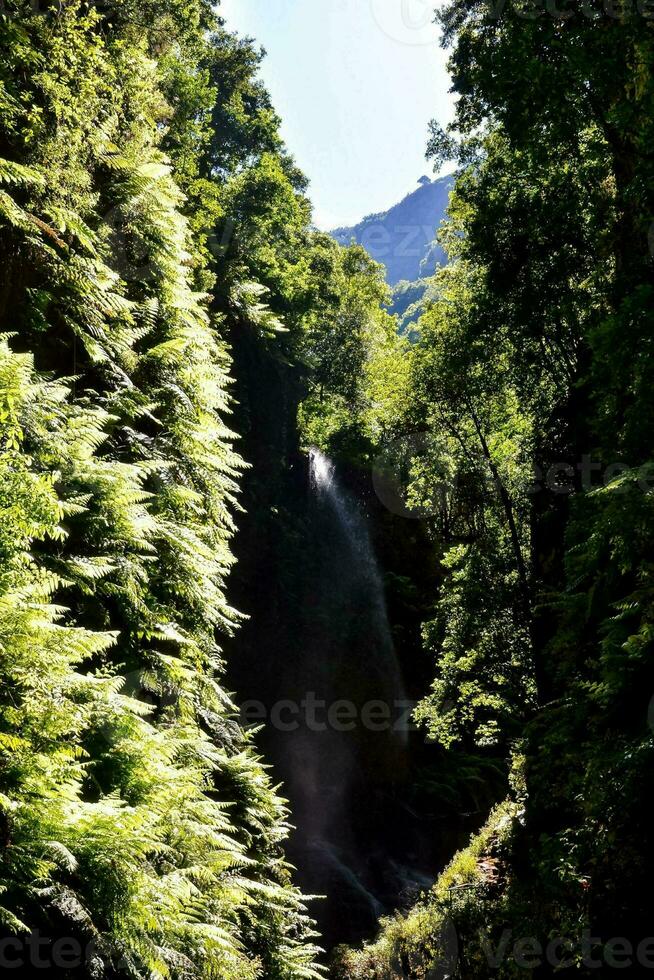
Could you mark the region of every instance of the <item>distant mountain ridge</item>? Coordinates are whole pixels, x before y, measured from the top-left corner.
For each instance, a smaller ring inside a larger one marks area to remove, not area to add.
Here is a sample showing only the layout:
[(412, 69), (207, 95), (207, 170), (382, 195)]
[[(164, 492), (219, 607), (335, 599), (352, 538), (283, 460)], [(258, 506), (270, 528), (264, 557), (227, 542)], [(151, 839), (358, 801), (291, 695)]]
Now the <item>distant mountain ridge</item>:
[(353, 240), (364, 246), (371, 256), (386, 267), (386, 277), (389, 284), (394, 285), (403, 280), (412, 282), (432, 275), (438, 266), (444, 264), (446, 258), (442, 249), (435, 243), (436, 233), (445, 214), (453, 181), (451, 175), (431, 181), (428, 177), (421, 177), (420, 186), (387, 211), (367, 216), (355, 226), (335, 229), (330, 233), (340, 244), (349, 245)]

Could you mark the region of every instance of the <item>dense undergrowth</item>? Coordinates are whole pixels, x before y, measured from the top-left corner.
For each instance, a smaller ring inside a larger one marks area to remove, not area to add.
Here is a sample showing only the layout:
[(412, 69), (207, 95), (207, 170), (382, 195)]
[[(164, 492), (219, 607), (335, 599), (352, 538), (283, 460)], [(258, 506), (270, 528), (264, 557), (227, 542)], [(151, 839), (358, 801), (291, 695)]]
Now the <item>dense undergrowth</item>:
[[(651, 970), (651, 778), (654, 756), (649, 705), (654, 684), (652, 617), (652, 340), (654, 171), (651, 157), (654, 49), (650, 19), (641, 11), (616, 15), (571, 3), (560, 15), (456, 0), (440, 14), (458, 103), (455, 123), (447, 133), (434, 124), (430, 149), (437, 162), (455, 157), (459, 170), (444, 236), (451, 262), (434, 280), (431, 300), (402, 369), (406, 384), (393, 425), (378, 428), (379, 447), (409, 506), (428, 523), (444, 569), (433, 620), (425, 624), (424, 639), (435, 658), (435, 682), (416, 712), (430, 735), (453, 755), (478, 753), (524, 773), (507, 803), (412, 912), (385, 923), (379, 940), (359, 952), (342, 952), (334, 969), (338, 977), (547, 976), (564, 969), (591, 976), (628, 968), (634, 976)], [(458, 955), (447, 961), (447, 921), (458, 941)], [(452, 880), (476, 887), (449, 890)]]
[(385, 921), (378, 940), (359, 951), (340, 950), (332, 968), (338, 978), (549, 975), (552, 963), (523, 967), (525, 945), (560, 939), (580, 975), (614, 968), (616, 936), (635, 952), (651, 933), (652, 613), (652, 442), (654, 423), (651, 223), (654, 215), (654, 40), (647, 16), (614, 17), (572, 6), (569, 16), (526, 17), (473, 0), (451, 3), (441, 15), (459, 107), (449, 134), (434, 127), (430, 153), (459, 163), (444, 241), (451, 262), (429, 285), (423, 314), (408, 337), (398, 337), (381, 271), (358, 245), (345, 249), (312, 228), (306, 183), (281, 143), (278, 117), (256, 75), (260, 53), (228, 32), (202, 0), (35, 5), (7, 0), (0, 12), (0, 894), (3, 937), (78, 940), (84, 958), (61, 977), (295, 978), (316, 976), (317, 942), (283, 855), (288, 815), (225, 688), (222, 646), (241, 620), (226, 596), (242, 462), (231, 429), (231, 343), (239, 366), (280, 378), (276, 413), (246, 397), (238, 408), (239, 427), (258, 472), (252, 519), (292, 533), (293, 519), (274, 510), (298, 403), (300, 438), (351, 464), (398, 478), (392, 506), (422, 520), (437, 571), (423, 636), (435, 676), (415, 715), (438, 750), (429, 779), (459, 807), (487, 805), (490, 787), (511, 783), (511, 794), (414, 909)]
[[(2, 556), (0, 613), (2, 644), (0, 847), (3, 933), (17, 938), (74, 939), (83, 953), (79, 962), (59, 968), (62, 976), (207, 977), (308, 977), (316, 974), (313, 932), (283, 856), (287, 814), (223, 685), (220, 640), (239, 624), (225, 591), (241, 462), (229, 426), (230, 401), (226, 319), (269, 341), (283, 326), (263, 300), (265, 272), (291, 252), (293, 235), (310, 247), (309, 212), (302, 181), (277, 136), (278, 121), (255, 75), (259, 56), (250, 45), (226, 33), (206, 3), (56, 5), (8, 4), (0, 15), (0, 248)], [(305, 288), (295, 329), (316, 304)], [(300, 293), (305, 286), (298, 272), (286, 292)], [(293, 256), (307, 279), (307, 255)], [(242, 200), (257, 213), (253, 219), (238, 210)]]

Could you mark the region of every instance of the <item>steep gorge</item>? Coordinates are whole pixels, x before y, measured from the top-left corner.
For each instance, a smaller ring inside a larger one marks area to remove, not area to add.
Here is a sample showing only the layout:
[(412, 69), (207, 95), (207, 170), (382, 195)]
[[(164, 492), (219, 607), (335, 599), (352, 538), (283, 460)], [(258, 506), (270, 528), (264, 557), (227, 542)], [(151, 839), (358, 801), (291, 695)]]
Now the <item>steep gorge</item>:
[[(373, 490), (372, 467), (332, 461), (318, 450), (301, 450), (297, 422), (298, 406), (307, 389), (300, 368), (281, 358), (274, 347), (240, 331), (233, 337), (236, 430), (242, 432), (241, 450), (253, 466), (244, 474), (243, 506), (234, 547), (238, 561), (231, 575), (232, 597), (248, 618), (227, 646), (228, 682), (238, 694), (245, 722), (262, 729), (255, 739), (291, 807), (293, 827), (287, 851), (304, 894), (323, 896), (309, 905), (328, 951), (338, 944), (355, 944), (376, 934), (380, 917), (410, 906), (483, 820), (487, 807), (501, 790), (501, 779), (475, 802), (458, 784), (439, 749), (418, 730), (410, 713), (429, 685), (431, 666), (420, 637), (420, 626), (431, 610), (439, 569), (424, 524), (389, 511)], [(452, 781), (447, 798), (442, 797), (439, 780)]]

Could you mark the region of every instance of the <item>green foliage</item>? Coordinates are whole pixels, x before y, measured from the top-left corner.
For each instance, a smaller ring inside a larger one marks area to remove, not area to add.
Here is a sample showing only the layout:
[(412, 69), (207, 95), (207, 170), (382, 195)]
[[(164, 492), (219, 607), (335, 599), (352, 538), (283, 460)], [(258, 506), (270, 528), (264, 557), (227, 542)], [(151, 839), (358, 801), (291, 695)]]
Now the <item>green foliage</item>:
[(503, 744), (517, 732), (534, 697), (532, 656), (528, 625), (529, 484), (533, 421), (521, 406), (512, 376), (510, 343), (489, 348), (475, 336), (480, 306), (485, 299), (479, 276), (463, 261), (452, 264), (437, 277), (439, 297), (420, 321), (420, 337), (411, 352), (412, 416), (429, 432), (424, 451), (413, 467), (412, 500), (432, 516), (434, 531), (443, 546), (442, 568), (445, 574), (437, 609), (439, 617), (425, 628), (426, 645), (437, 655), (437, 674), (432, 695), (420, 705), (416, 716), (427, 723), (432, 734), (447, 747), (459, 739), (479, 747)]
[[(512, 836), (522, 816), (518, 805), (506, 802), (494, 809), (484, 827), (472, 840), (468, 847), (456, 854), (433, 888), (424, 894), (416, 905), (406, 914), (399, 913), (383, 921), (380, 938), (357, 951), (336, 950), (332, 974), (336, 980), (402, 980), (407, 977), (423, 980), (435, 976), (457, 975), (461, 952), (459, 935), (482, 926), (486, 901), (498, 899), (498, 884), (505, 885), (506, 863), (511, 851)], [(466, 967), (478, 971), (469, 975), (484, 976), (485, 959), (479, 945), (474, 950), (465, 945)]]
[(0, 325), (13, 335), (0, 346), (0, 524), (0, 622), (3, 692), (0, 702), (0, 747), (3, 757), (0, 808), (3, 929), (72, 936), (95, 945), (88, 976), (283, 978), (315, 977), (312, 931), (282, 855), (287, 816), (223, 686), (219, 637), (235, 629), (239, 618), (225, 597), (238, 478), (242, 469), (228, 425), (230, 363), (218, 318), (211, 317), (203, 290), (213, 282), (206, 262), (215, 206), (197, 204), (208, 183), (199, 166), (211, 143), (219, 43), (203, 34), (213, 20), (205, 4), (122, 5), (112, 19), (74, 3), (47, 14), (2, 15), (0, 214)]
[[(455, 127), (432, 127), (433, 159), (458, 157), (460, 169), (443, 238), (451, 263), (427, 284), (401, 284), (391, 299), (379, 268), (358, 245), (344, 248), (312, 228), (305, 181), (282, 144), (277, 116), (257, 74), (261, 53), (227, 32), (205, 0), (33, 6), (7, 0), (0, 15), (0, 912), (4, 933), (44, 932), (94, 943), (87, 976), (290, 980), (318, 976), (312, 929), (283, 857), (288, 817), (223, 685), (223, 644), (241, 619), (226, 597), (242, 463), (233, 446), (229, 336), (294, 380), (302, 441), (362, 464), (420, 434), (420, 450), (410, 454), (407, 502), (424, 515), (440, 568), (423, 637), (434, 662), (434, 682), (416, 713), (448, 762), (427, 777), (455, 800), (514, 764), (514, 794), (411, 913), (386, 921), (380, 939), (360, 953), (343, 953), (336, 974), (345, 977), (426, 977), (441, 953), (448, 920), (463, 941), (460, 975), (482, 977), (487, 969), (480, 929), (495, 937), (506, 923), (526, 935), (574, 932), (585, 924), (642, 940), (652, 911), (642, 898), (651, 877), (652, 734), (647, 715), (654, 682), (651, 451), (654, 432), (651, 221), (654, 213), (652, 36), (639, 16), (595, 19), (576, 5), (563, 16), (528, 17), (475, 0), (454, 0), (441, 14), (458, 101)], [(578, 464), (592, 455), (603, 476), (596, 487), (583, 486)]]
[[(652, 531), (651, 446), (653, 433), (651, 224), (654, 213), (654, 173), (650, 151), (654, 102), (654, 49), (648, 15), (640, 8), (619, 16), (574, 3), (564, 12), (527, 10), (521, 5), (455, 0), (440, 12), (457, 101), (456, 120), (447, 133), (434, 123), (430, 151), (437, 165), (456, 157), (460, 167), (443, 238), (452, 264), (436, 278), (435, 295), (417, 325), (410, 361), (404, 433), (425, 432), (410, 464), (408, 500), (429, 522), (443, 570), (434, 620), (425, 625), (425, 639), (436, 660), (435, 683), (416, 714), (449, 751), (524, 755), (523, 817), (513, 825), (504, 871), (491, 890), (476, 887), (451, 905), (462, 943), (458, 977), (515, 976), (520, 971), (509, 955), (493, 972), (478, 935), (485, 933), (495, 945), (506, 927), (518, 938), (561, 936), (575, 944), (574, 969), (582, 975), (594, 974), (578, 952), (580, 932), (587, 927), (604, 942), (611, 936), (628, 936), (635, 949), (650, 932), (652, 713)], [(411, 915), (386, 924), (378, 942), (360, 954), (345, 954), (339, 977), (427, 976), (443, 912), (429, 913), (422, 902)]]
[(323, 280), (327, 288), (327, 298), (308, 319), (301, 352), (309, 370), (309, 394), (300, 407), (299, 416), (301, 435), (305, 445), (320, 447), (354, 459), (365, 457), (384, 434), (396, 428), (408, 379), (405, 341), (397, 336), (395, 320), (383, 308), (388, 298), (388, 290), (383, 280), (381, 267), (372, 261), (361, 246), (355, 245), (345, 248), (319, 241), (322, 251)]
[(428, 306), (436, 297), (436, 292), (433, 281), (429, 279), (419, 279), (412, 282), (400, 281), (393, 287), (391, 303), (388, 308), (389, 313), (398, 318), (398, 332), (412, 341), (416, 340), (418, 335), (416, 327), (417, 322), (425, 311)]

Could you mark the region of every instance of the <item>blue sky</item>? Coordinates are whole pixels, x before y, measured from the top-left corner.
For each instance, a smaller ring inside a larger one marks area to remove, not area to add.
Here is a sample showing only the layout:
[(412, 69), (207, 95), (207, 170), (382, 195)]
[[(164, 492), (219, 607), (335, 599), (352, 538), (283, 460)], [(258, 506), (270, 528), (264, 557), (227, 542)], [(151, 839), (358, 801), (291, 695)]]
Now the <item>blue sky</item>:
[(268, 51), (262, 74), (283, 122), (283, 135), (292, 154), (311, 181), (310, 191), (316, 224), (327, 229), (356, 222), (368, 213), (384, 210), (413, 190), (419, 177), (432, 171), (424, 156), (430, 118), (446, 123), (452, 115), (452, 98), (437, 26), (433, 25), (434, 0), (221, 0), (220, 11), (230, 28), (255, 38)]

